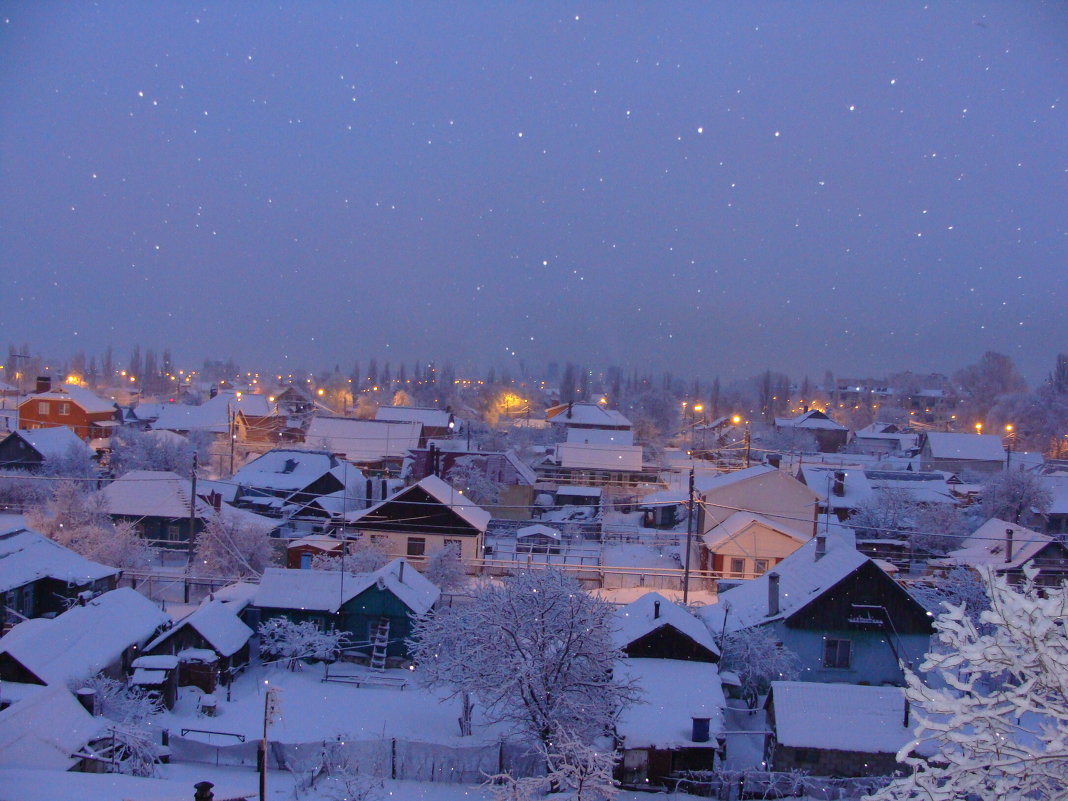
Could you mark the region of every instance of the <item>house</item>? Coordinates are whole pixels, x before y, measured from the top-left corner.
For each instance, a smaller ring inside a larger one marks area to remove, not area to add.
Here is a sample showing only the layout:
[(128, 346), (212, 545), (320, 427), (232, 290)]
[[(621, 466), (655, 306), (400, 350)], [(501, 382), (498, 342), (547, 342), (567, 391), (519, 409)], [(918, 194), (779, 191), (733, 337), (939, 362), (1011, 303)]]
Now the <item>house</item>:
[(775, 429), (780, 432), (789, 431), (806, 431), (814, 434), (820, 452), (827, 453), (836, 453), (842, 450), (848, 442), (849, 429), (837, 423), (823, 412), (816, 409), (811, 409), (794, 418), (775, 418)]
[(233, 502), (236, 507), (252, 510), (271, 517), (291, 516), (312, 502), (325, 497), (340, 494), (341, 504), (349, 510), (364, 507), (371, 492), (369, 481), (361, 471), (327, 451), (288, 449), (275, 449), (263, 454), (237, 470), (230, 482), (237, 485)]
[(972, 474), (988, 476), (1001, 471), (1005, 468), (1006, 453), (1001, 436), (960, 433), (929, 432), (924, 436), (920, 451), (921, 469), (925, 471), (945, 471), (957, 474)]
[(656, 593), (649, 593), (615, 612), (612, 622), (613, 645), (627, 656), (617, 662), (616, 673), (640, 690), (642, 697), (622, 711), (615, 726), (623, 757), (616, 774), (625, 785), (646, 787), (664, 782), (670, 774), (685, 770), (711, 770), (723, 750), (723, 710), (725, 703), (718, 670), (719, 651), (708, 629), (690, 613)]
[(520, 520), (529, 519), (529, 509), (533, 502), (533, 490), (538, 478), (532, 469), (522, 462), (514, 451), (473, 451), (440, 447), (434, 442), (430, 442), (427, 448), (411, 450), (405, 463), (405, 473), (411, 481), (417, 481), (432, 474), (447, 478), (453, 484), (453, 470), (471, 482), (490, 483), (498, 493), (496, 503), (484, 505), (495, 517)]
[(133, 660), (156, 634), (171, 622), (170, 617), (138, 592), (129, 588), (119, 588), (78, 604), (52, 619), (36, 618), (19, 623), (0, 639), (0, 681), (69, 686), (103, 672), (114, 678), (124, 677)]
[(781, 562), (809, 539), (810, 535), (765, 517), (747, 512), (737, 512), (701, 536), (705, 547), (700, 556), (702, 569), (713, 571), (723, 578), (734, 579), (745, 579), (761, 575)]
[(631, 421), (618, 411), (606, 408), (603, 404), (580, 402), (570, 402), (552, 406), (546, 410), (546, 419), (550, 424), (567, 429), (592, 429), (628, 431), (633, 427)]
[(427, 555), (438, 549), (455, 544), (465, 562), (472, 563), (483, 556), (485, 535), (491, 516), (487, 511), (466, 500), (462, 494), (436, 476), (430, 475), (370, 508), (349, 515), (345, 525), (346, 536), (368, 537), (383, 544), (391, 553), (405, 555), (415, 563), (422, 562)]
[(884, 455), (899, 454), (912, 451), (916, 446), (918, 435), (891, 423), (874, 422), (854, 432), (854, 436), (849, 448), (850, 452), (875, 455)]
[(336, 455), (364, 469), (397, 474), (408, 451), (419, 447), (422, 429), (421, 423), (414, 421), (365, 420), (353, 418), (316, 416), (311, 421), (305, 434), (305, 442), (310, 446)]
[(159, 635), (143, 649), (150, 656), (170, 655), (176, 658), (178, 667), (177, 686), (196, 685), (209, 694), (214, 692), (219, 683), (227, 687), (236, 674), (248, 664), (250, 656), (249, 642), (255, 632), (240, 618), (258, 590), (255, 585), (242, 583), (230, 587), (227, 593), (209, 596), (191, 613), (177, 621), (174, 626)]
[(49, 378), (38, 379), (37, 391), (18, 405), (19, 429), (35, 429), (62, 426), (70, 428), (78, 438), (84, 441), (109, 437), (113, 428), (121, 425), (121, 412), (114, 402), (102, 399), (89, 390), (73, 384), (66, 384), (53, 388)]
[(95, 456), (94, 451), (68, 427), (58, 426), (45, 428), (17, 430), (0, 439), (0, 468), (36, 472), (43, 468), (50, 461), (61, 460), (75, 454), (88, 458)]
[(1062, 541), (1048, 534), (1039, 532), (993, 517), (960, 543), (960, 547), (942, 558), (929, 561), (932, 567), (964, 566), (977, 570), (989, 570), (1008, 576), (1013, 581), (1022, 581), (1024, 567), (1031, 566), (1039, 569), (1038, 582), (1048, 586), (1057, 586), (1068, 577), (1068, 549)]
[(313, 621), (322, 628), (348, 632), (350, 640), (345, 653), (372, 660), (373, 664), (404, 662), (408, 657), (406, 638), (411, 634), (412, 618), (428, 613), (437, 603), (441, 593), (437, 587), (401, 559), (395, 559), (380, 569), (369, 573), (351, 573), (340, 571), (298, 570), (267, 568), (250, 605), (256, 613), (250, 622), (260, 623), (280, 615), (296, 622)]
[(320, 555), (328, 555), (334, 557), (340, 557), (344, 552), (345, 541), (334, 536), (319, 534), (314, 534), (291, 540), (287, 544), (287, 553), (286, 566), (291, 569), (310, 569), (314, 558)]
[[(1045, 532), (1054, 535), (1068, 534), (1068, 475), (1060, 473), (1039, 476), (1040, 483), (1050, 491), (1051, 501), (1050, 505), (1040, 517)], [(1036, 510), (1031, 511), (1037, 515)]]
[(457, 432), (458, 422), (451, 411), (432, 408), (393, 406), (380, 406), (376, 411), (374, 420), (389, 422), (414, 422), (419, 424), (421, 428), (418, 447), (425, 448), (431, 439), (449, 438)]
[(173, 404), (159, 404), (157, 419), (151, 425), (154, 430), (168, 430), (183, 434), (193, 431), (205, 431), (220, 439), (233, 437), (258, 443), (277, 444), (278, 440), (270, 435), (284, 425), (285, 417), (277, 413), (277, 409), (267, 396), (239, 391), (224, 391), (216, 393), (201, 405)]
[(674, 529), (686, 520), (689, 498), (687, 492), (676, 490), (661, 490), (644, 496), (635, 508), (642, 513), (642, 527), (669, 530)]
[[(40, 689), (16, 700), (9, 706), (0, 706), (0, 769), (34, 769), (51, 772), (91, 769), (92, 763), (82, 756), (97, 751), (92, 746), (106, 737), (112, 722), (102, 717), (95, 717), (82, 706), (65, 686), (59, 685)], [(40, 778), (47, 782), (47, 773)]]
[(699, 613), (714, 634), (728, 634), (759, 626), (770, 628), (778, 641), (798, 655), (802, 666), (801, 680), (838, 683), (903, 684), (903, 673), (899, 663), (917, 665), (928, 649), (933, 627), (930, 613), (870, 559), (858, 552), (850, 538), (843, 533), (812, 538), (768, 573), (719, 594), (717, 604), (703, 607)]
[(559, 530), (542, 524), (534, 524), (517, 528), (515, 534), (515, 553), (524, 553), (559, 554), (561, 549), (562, 536)]
[(114, 521), (132, 523), (140, 537), (158, 546), (167, 547), (183, 546), (189, 542), (191, 519), (194, 538), (214, 519), (219, 517), (272, 531), (278, 527), (278, 521), (243, 509), (238, 509), (220, 502), (216, 506), (200, 497), (191, 502), (192, 485), (190, 481), (170, 471), (153, 471), (131, 470), (104, 487), (100, 493), (107, 513)]
[(766, 761), (771, 771), (801, 771), (818, 776), (854, 777), (859, 776), (888, 776), (901, 769), (896, 754), (913, 739), (914, 721), (910, 720), (909, 707), (902, 688), (823, 683), (803, 681), (775, 681), (764, 705), (771, 732), (766, 745)]
[(120, 571), (91, 561), (27, 528), (16, 527), (0, 532), (0, 632), (5, 631), (20, 620), (58, 614), (84, 593), (95, 595), (114, 589)]
[(610, 436), (602, 443), (581, 441), (570, 441), (557, 444), (554, 454), (547, 454), (543, 461), (534, 466), (540, 480), (560, 483), (573, 483), (603, 486), (632, 487), (662, 484), (658, 466), (643, 464), (643, 447), (622, 442), (609, 442)]
[(776, 524), (801, 532), (813, 528), (816, 519), (818, 494), (793, 477), (770, 466), (760, 465), (737, 471), (712, 475), (698, 474), (695, 480), (695, 491), (698, 502), (697, 531), (702, 536), (736, 512), (743, 511), (758, 514)]

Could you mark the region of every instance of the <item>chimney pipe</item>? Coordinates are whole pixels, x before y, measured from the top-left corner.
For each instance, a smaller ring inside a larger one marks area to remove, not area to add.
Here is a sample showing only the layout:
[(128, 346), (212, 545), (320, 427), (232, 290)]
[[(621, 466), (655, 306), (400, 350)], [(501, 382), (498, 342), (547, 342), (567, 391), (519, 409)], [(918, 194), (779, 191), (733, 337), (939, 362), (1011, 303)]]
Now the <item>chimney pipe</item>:
[(399, 581), (403, 582), (404, 578), (404, 571), (406, 562), (402, 559), (399, 564), (398, 579)]
[(573, 405), (573, 402), (569, 402), (566, 417), (569, 419), (571, 419), (573, 415), (572, 409)]
[(36, 394), (40, 394), (50, 392), (52, 387), (51, 386), (52, 381), (51, 376), (38, 376), (36, 379), (36, 388), (35, 390)]
[(655, 600), (654, 603), (654, 620), (659, 619), (660, 615), (660, 600)]
[(76, 692), (76, 696), (77, 700), (89, 714), (95, 716), (96, 712), (96, 691), (90, 687), (81, 687)]
[(815, 555), (815, 561), (819, 561), (826, 553), (826, 537), (823, 533), (816, 536)]
[(1005, 562), (1008, 563), (1012, 561), (1013, 557), (1013, 541), (1014, 533), (1012, 529), (1008, 528), (1006, 531), (1006, 551)]
[(910, 703), (907, 697), (904, 700), (904, 707), (903, 726), (908, 728), (910, 723)]
[(845, 495), (845, 471), (834, 471), (833, 493), (835, 496), (842, 497)]
[(777, 573), (773, 572), (768, 574), (768, 617), (778, 615), (780, 609), (779, 602), (779, 582), (780, 578)]

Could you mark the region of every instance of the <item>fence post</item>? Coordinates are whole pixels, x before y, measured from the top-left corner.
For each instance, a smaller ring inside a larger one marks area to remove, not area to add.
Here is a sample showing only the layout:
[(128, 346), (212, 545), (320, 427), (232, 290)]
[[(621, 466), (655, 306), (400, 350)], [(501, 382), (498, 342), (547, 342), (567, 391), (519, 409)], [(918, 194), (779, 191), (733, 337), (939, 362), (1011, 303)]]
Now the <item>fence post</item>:
[(391, 779), (396, 780), (396, 737), (391, 738)]

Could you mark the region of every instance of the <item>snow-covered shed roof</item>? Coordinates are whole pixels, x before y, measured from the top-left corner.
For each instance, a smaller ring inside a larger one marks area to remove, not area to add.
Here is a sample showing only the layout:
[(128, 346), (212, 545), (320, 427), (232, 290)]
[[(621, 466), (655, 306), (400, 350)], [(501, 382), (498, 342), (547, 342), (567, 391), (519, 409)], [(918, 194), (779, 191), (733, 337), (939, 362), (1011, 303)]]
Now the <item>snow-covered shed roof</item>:
[(103, 594), (85, 604), (75, 606), (52, 619), (36, 618), (19, 623), (0, 639), (0, 653), (6, 652), (28, 670), (47, 684), (64, 684), (94, 675), (115, 662), (129, 646), (143, 644), (153, 636), (160, 627), (170, 622), (169, 616), (141, 594), (130, 588), (120, 588)]
[(624, 649), (633, 642), (665, 626), (670, 626), (713, 653), (719, 655), (720, 651), (706, 625), (687, 611), (656, 592), (649, 592), (617, 610), (614, 615), (612, 623), (614, 648)]
[[(90, 715), (63, 685), (45, 688), (18, 701), (0, 712), (0, 768), (32, 768), (66, 772), (78, 762), (73, 756), (105, 733), (110, 721)], [(4, 780), (0, 776), (0, 786), (4, 786)], [(1, 789), (0, 794), (7, 797)]]
[(117, 574), (118, 570), (91, 561), (34, 531), (19, 527), (0, 532), (0, 593), (20, 587), (43, 578), (51, 578), (77, 586), (83, 586)]
[(571, 441), (557, 445), (557, 451), (560, 465), (565, 468), (640, 471), (642, 467), (643, 450), (641, 446), (624, 444), (582, 444)]
[(793, 418), (775, 418), (775, 424), (776, 428), (794, 428), (810, 430), (823, 430), (848, 431), (848, 428), (837, 423), (818, 410), (813, 409)]
[(253, 605), (261, 608), (335, 612), (345, 603), (379, 582), (417, 615), (430, 611), (440, 596), (440, 589), (399, 557), (376, 571), (365, 573), (352, 573), (339, 571), (301, 570), (269, 568), (265, 571), (253, 600)]
[(62, 384), (47, 392), (30, 395), (23, 403), (40, 400), (69, 401), (75, 403), (87, 413), (92, 414), (116, 412), (118, 408), (113, 401), (103, 399), (88, 389), (72, 384)]
[(253, 634), (253, 630), (238, 618), (238, 614), (244, 606), (216, 598), (204, 600), (198, 608), (176, 623), (174, 627), (160, 635), (145, 648), (152, 651), (183, 628), (190, 627), (199, 634), (223, 657), (231, 656), (242, 648)]
[(63, 457), (75, 449), (91, 456), (93, 451), (67, 425), (25, 430), (19, 430), (12, 432), (9, 436), (21, 439), (38, 453), (44, 459)]
[(444, 410), (433, 408), (394, 406), (380, 406), (376, 411), (375, 420), (379, 421), (400, 422), (418, 422), (422, 427), (435, 428), (447, 428), (454, 415)]
[(580, 428), (568, 427), (566, 443), (597, 445), (619, 445), (632, 446), (634, 442), (634, 435), (632, 430), (612, 429)]
[(550, 538), (559, 541), (561, 538), (561, 534), (557, 529), (541, 524), (534, 524), (518, 528), (515, 533), (517, 539), (521, 539), (536, 536), (541, 536)]
[[(801, 480), (819, 496), (820, 501), (828, 505), (829, 509), (854, 509), (872, 497), (872, 488), (864, 471), (860, 469), (842, 469), (809, 465), (803, 465), (799, 471)], [(842, 473), (842, 495), (836, 494), (834, 490), (836, 486), (836, 473)]]
[(323, 446), (331, 452), (341, 454), (347, 459), (359, 462), (377, 461), (388, 458), (403, 458), (407, 451), (418, 447), (423, 425), (414, 421), (400, 421), (366, 420), (351, 418), (317, 416), (312, 419), (305, 434), (305, 442), (315, 447)]
[(546, 409), (546, 419), (554, 423), (564, 424), (570, 426), (598, 426), (610, 428), (631, 427), (632, 422), (620, 412), (594, 403), (563, 403)]
[(793, 528), (773, 521), (761, 515), (748, 512), (735, 512), (720, 524), (708, 530), (702, 538), (707, 548), (714, 549), (723, 543), (741, 534), (754, 525), (761, 526), (781, 533), (799, 542), (807, 542), (810, 537)]
[(830, 683), (791, 681), (772, 681), (770, 702), (774, 707), (776, 741), (784, 746), (869, 753), (896, 753), (913, 739), (911, 727), (905, 725), (905, 698), (903, 688)]
[(1005, 461), (1006, 454), (1001, 437), (997, 435), (936, 432), (930, 432), (926, 434), (927, 444), (932, 458), (959, 460), (990, 461)]
[(777, 565), (771, 573), (779, 575), (779, 613), (769, 616), (769, 603), (768, 573), (754, 579), (746, 581), (720, 594), (716, 604), (703, 607), (697, 612), (714, 632), (733, 632), (772, 621), (787, 618), (868, 562), (869, 558), (857, 551), (854, 542), (843, 533), (826, 536), (826, 553), (818, 561), (815, 557), (817, 539), (811, 539)]
[(469, 501), (453, 487), (435, 475), (428, 475), (412, 486), (402, 489), (388, 498), (348, 518), (350, 523), (355, 523), (366, 517), (371, 516), (383, 507), (395, 501), (403, 501), (403, 496), (414, 488), (420, 488), (441, 504), (448, 507), (468, 524), (484, 534), (492, 517), (488, 511)]
[[(648, 748), (669, 749), (683, 747), (716, 746), (715, 737), (723, 731), (723, 709), (726, 704), (718, 672), (718, 666), (714, 663), (667, 659), (628, 658), (616, 661), (616, 671), (622, 680), (632, 679), (642, 693), (640, 700), (623, 708), (616, 725), (616, 730), (623, 738), (623, 749)], [(710, 743), (696, 743), (692, 741), (692, 717), (706, 717), (710, 719)]]
[(765, 465), (756, 465), (751, 467), (727, 473), (720, 473), (716, 474), (704, 472), (695, 474), (695, 491), (703, 493), (711, 492), (743, 481), (777, 472), (776, 468)]
[(880, 470), (867, 470), (863, 472), (873, 490), (889, 489), (900, 490), (908, 494), (910, 499), (918, 503), (957, 503), (947, 479), (947, 473), (936, 471)]
[[(960, 543), (961, 547), (948, 553), (939, 563), (975, 567), (989, 567), (999, 570), (1018, 568), (1030, 561), (1043, 549), (1054, 541), (1051, 536), (996, 518), (991, 518)], [(1012, 531), (1012, 558), (1008, 560), (1008, 530)]]

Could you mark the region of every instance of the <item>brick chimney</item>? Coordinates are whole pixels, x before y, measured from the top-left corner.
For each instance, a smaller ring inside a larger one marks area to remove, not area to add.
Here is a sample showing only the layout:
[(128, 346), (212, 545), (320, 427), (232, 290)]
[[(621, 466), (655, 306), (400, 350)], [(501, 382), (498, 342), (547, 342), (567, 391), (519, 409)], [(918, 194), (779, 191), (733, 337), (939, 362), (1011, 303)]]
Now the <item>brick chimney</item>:
[(38, 376), (36, 379), (36, 384), (35, 393), (40, 394), (50, 392), (52, 388), (52, 381), (51, 376)]
[(779, 585), (780, 577), (777, 573), (773, 572), (768, 574), (768, 617), (778, 615), (780, 609), (779, 596)]
[(826, 537), (824, 534), (820, 534), (815, 537), (816, 541), (814, 560), (818, 561), (826, 555)]

